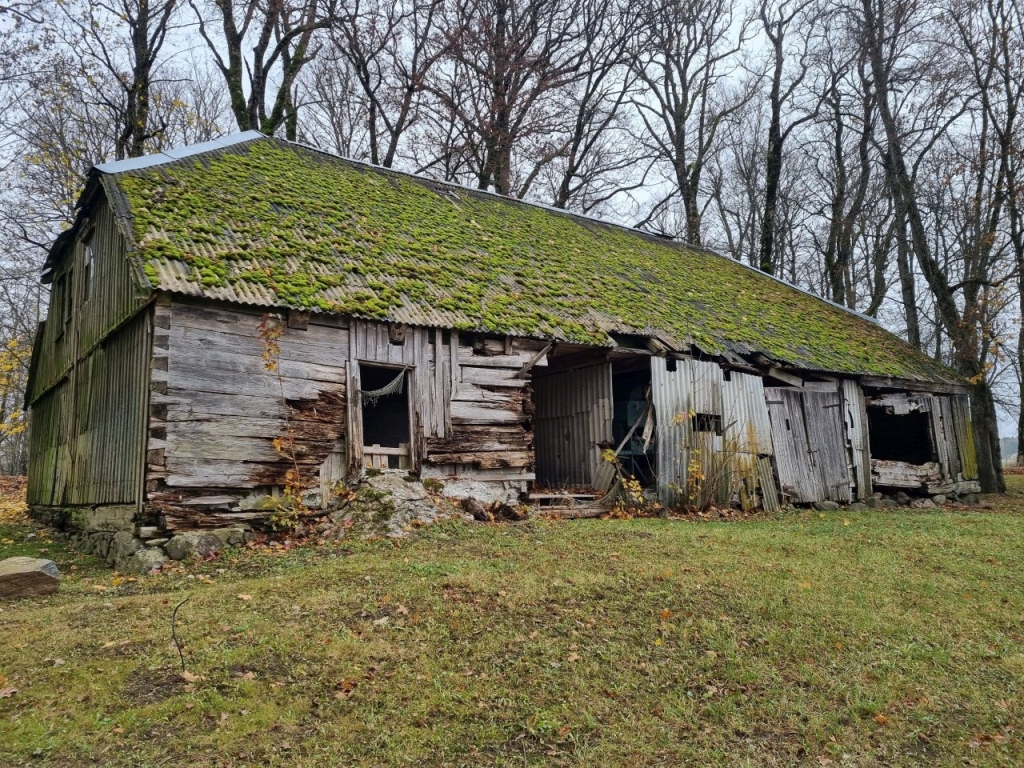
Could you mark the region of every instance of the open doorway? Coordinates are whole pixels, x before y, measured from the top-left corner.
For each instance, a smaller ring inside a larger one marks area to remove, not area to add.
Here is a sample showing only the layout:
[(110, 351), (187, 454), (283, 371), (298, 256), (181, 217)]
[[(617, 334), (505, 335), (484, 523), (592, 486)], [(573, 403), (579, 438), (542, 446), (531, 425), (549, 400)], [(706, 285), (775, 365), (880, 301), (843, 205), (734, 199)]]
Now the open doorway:
[(361, 364), (360, 369), (360, 386), (364, 466), (380, 469), (411, 469), (410, 430), (410, 415), (408, 391), (408, 373), (405, 369)]
[(613, 407), (612, 437), (613, 449), (618, 450), (618, 459), (624, 472), (637, 480), (646, 488), (654, 485), (656, 478), (656, 462), (653, 443), (653, 414), (650, 407), (651, 368), (649, 356), (634, 355), (624, 359), (614, 360), (612, 364), (612, 385)]

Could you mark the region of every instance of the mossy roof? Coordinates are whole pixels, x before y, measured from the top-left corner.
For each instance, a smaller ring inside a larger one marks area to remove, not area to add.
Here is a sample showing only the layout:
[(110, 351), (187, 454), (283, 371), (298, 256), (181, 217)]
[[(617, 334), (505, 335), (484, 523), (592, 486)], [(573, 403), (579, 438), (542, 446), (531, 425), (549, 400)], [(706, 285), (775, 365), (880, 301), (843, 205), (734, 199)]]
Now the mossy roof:
[(691, 343), (709, 355), (763, 354), (785, 366), (840, 373), (875, 375), (927, 381), (958, 382), (957, 376), (871, 321), (724, 257), (630, 229), (497, 196), (356, 163), (258, 134), (255, 139), (139, 167), (106, 166), (97, 170), (121, 217), (130, 249), (154, 289), (256, 305), (286, 307), (408, 323), (604, 345), (612, 334), (653, 335), (675, 349), (689, 351)]

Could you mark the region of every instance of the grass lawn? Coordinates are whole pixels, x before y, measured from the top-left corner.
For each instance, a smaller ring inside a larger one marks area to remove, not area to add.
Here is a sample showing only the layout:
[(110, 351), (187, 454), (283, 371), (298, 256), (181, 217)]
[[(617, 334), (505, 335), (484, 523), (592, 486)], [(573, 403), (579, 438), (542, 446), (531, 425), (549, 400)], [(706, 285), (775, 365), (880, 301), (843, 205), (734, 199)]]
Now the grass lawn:
[[(47, 535), (8, 517), (0, 527), (0, 556), (41, 553), (56, 560), (66, 576), (58, 596), (0, 603), (0, 765), (133, 766), (664, 765), (791, 766), (1022, 765), (1024, 757), (1024, 477), (1011, 477), (1012, 493), (984, 511), (791, 512), (737, 522), (603, 520), (505, 525), (450, 523), (431, 527), (412, 540), (241, 552), (160, 575), (123, 580)], [(187, 596), (177, 621), (189, 673), (183, 678), (170, 631), (171, 611)]]

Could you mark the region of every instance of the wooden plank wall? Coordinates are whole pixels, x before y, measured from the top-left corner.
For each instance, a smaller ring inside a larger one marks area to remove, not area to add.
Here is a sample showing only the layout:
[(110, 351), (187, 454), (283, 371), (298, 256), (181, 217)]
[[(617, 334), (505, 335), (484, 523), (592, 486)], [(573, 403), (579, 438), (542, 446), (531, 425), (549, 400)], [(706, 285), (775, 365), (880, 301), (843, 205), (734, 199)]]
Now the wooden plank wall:
[(777, 470), (782, 491), (787, 500), (800, 503), (823, 500), (825, 496), (819, 477), (811, 462), (801, 391), (793, 388), (771, 387), (765, 389), (766, 401), (772, 426)]
[(31, 503), (46, 506), (112, 504), (138, 504), (142, 487), (145, 418), (148, 384), (150, 313), (140, 314), (101, 342), (74, 367), (67, 377), (34, 403), (30, 453), (31, 467), (29, 497)]
[[(90, 224), (85, 227), (83, 234), (92, 238), (95, 256), (91, 296), (87, 301), (84, 295), (83, 242), (79, 239), (68, 245), (67, 254), (55, 270), (47, 321), (41, 328), (31, 390), (28, 397), (30, 403), (67, 375), (74, 361), (88, 354), (93, 347), (140, 309), (144, 303), (149, 290), (139, 284), (125, 249), (124, 241), (106, 199), (101, 197), (94, 203)], [(71, 294), (72, 309), (71, 320), (66, 326), (61, 316), (67, 292)]]
[(973, 431), (970, 419), (970, 401), (967, 395), (934, 395), (922, 393), (891, 392), (870, 395), (866, 400), (869, 405), (890, 408), (893, 414), (900, 415), (916, 411), (929, 414), (930, 434), (934, 460), (921, 465), (914, 465), (906, 462), (871, 459), (873, 482), (880, 486), (924, 489), (931, 493), (959, 490), (963, 491), (976, 490), (977, 468)]
[(965, 395), (955, 395), (946, 397), (950, 404), (953, 429), (959, 454), (962, 476), (963, 481), (974, 481), (978, 479), (978, 472), (974, 433), (971, 415), (971, 409), (969, 397)]
[(829, 500), (848, 503), (853, 497), (853, 482), (850, 472), (850, 457), (844, 413), (844, 404), (837, 384), (821, 384), (813, 388), (778, 387), (766, 388), (765, 392), (773, 430), (778, 472), (783, 492), (792, 502), (805, 503)]
[(602, 460), (600, 443), (612, 443), (612, 367), (609, 362), (534, 378), (535, 424), (537, 465), (536, 470), (538, 484), (555, 488), (594, 485)]
[(319, 484), (321, 465), (334, 455), (345, 432), (346, 367), (349, 357), (349, 328), (321, 325), (311, 321), (305, 329), (286, 328), (278, 342), (280, 350), (279, 372), (268, 371), (262, 358), (265, 347), (258, 334), (261, 314), (241, 308), (219, 308), (163, 299), (156, 307), (147, 479), (148, 507), (168, 529), (222, 525), (239, 515), (239, 502), (255, 489), (285, 485), (287, 472), (296, 465), (310, 486)]
[(815, 500), (829, 500), (844, 503), (852, 501), (852, 480), (850, 474), (850, 457), (848, 452), (842, 400), (837, 384), (833, 389), (803, 391), (803, 402), (805, 422), (807, 428), (811, 462), (819, 474), (823, 498)]
[(854, 496), (858, 499), (866, 499), (872, 494), (871, 475), (871, 465), (867, 415), (864, 395), (858, 381), (845, 379), (841, 381), (843, 405), (843, 414), (850, 457), (851, 467), (855, 488)]
[[(423, 461), (437, 467), (443, 467), (451, 474), (500, 483), (533, 480), (534, 436), (532, 427), (533, 405), (530, 375), (518, 375), (544, 348), (543, 343), (522, 339), (479, 339), (472, 341), (464, 336), (456, 337), (453, 333), (450, 405), (450, 426), (448, 434), (426, 437)], [(535, 361), (535, 367), (547, 365), (544, 358)]]

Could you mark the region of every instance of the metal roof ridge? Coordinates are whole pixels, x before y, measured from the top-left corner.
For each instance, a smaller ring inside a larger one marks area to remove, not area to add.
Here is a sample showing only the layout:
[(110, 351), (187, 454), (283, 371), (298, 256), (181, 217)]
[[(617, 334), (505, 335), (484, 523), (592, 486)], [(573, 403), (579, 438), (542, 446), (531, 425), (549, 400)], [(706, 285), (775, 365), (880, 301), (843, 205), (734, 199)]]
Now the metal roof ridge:
[(261, 138), (270, 138), (262, 133), (254, 129), (230, 134), (205, 142), (172, 148), (140, 157), (107, 162), (93, 166), (94, 170), (106, 174), (116, 174), (166, 164), (187, 157), (193, 156), (243, 143)]

